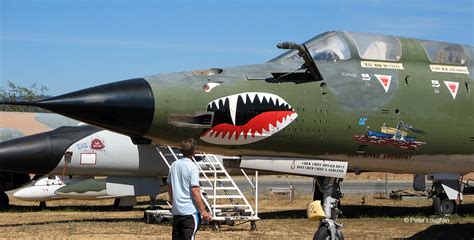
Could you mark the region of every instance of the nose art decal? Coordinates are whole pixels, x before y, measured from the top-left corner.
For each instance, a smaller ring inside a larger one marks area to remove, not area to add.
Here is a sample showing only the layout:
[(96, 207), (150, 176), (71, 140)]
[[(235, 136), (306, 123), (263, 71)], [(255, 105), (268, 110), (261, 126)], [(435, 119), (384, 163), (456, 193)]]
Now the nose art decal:
[(214, 120), (213, 127), (203, 132), (200, 138), (209, 143), (223, 145), (243, 145), (259, 141), (271, 136), (283, 129), (299, 116), (288, 103), (280, 97), (274, 94), (259, 92), (247, 92), (228, 96), (214, 100), (207, 105), (207, 111), (214, 111)]

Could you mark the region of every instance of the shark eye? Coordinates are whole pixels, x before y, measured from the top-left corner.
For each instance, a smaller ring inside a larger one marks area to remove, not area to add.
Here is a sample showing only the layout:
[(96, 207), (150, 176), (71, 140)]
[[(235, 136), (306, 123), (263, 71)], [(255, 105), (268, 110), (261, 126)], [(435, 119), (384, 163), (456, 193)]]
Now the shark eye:
[(221, 83), (213, 82), (209, 82), (205, 84), (204, 84), (203, 88), (206, 93), (207, 91), (207, 93), (211, 91), (214, 88), (220, 85), (221, 85)]

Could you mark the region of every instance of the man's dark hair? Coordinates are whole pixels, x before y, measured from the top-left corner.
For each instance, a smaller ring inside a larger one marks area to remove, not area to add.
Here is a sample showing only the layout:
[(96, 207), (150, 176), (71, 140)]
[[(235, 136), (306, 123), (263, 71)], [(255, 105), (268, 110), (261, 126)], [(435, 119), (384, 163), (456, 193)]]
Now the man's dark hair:
[(184, 156), (188, 157), (192, 157), (195, 153), (197, 148), (197, 142), (192, 138), (185, 138), (181, 143), (181, 152)]

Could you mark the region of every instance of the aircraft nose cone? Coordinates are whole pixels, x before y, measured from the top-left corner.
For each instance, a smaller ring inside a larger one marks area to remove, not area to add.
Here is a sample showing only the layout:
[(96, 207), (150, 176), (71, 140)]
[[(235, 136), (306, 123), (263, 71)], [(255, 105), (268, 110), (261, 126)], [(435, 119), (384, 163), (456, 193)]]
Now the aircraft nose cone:
[(20, 189), (13, 193), (13, 196), (18, 199), (23, 200), (31, 200), (35, 198), (37, 194), (34, 190), (37, 190), (34, 186), (32, 187), (28, 187)]
[(144, 135), (148, 130), (153, 119), (155, 103), (153, 92), (149, 84), (145, 79), (137, 78), (98, 86), (39, 101), (35, 105), (80, 121), (103, 127), (121, 133), (131, 136), (140, 137)]
[(27, 187), (27, 188), (20, 189), (13, 193), (13, 196), (18, 199), (23, 200), (27, 200), (31, 199), (33, 194), (31, 194), (30, 188)]
[(59, 198), (55, 195), (55, 191), (63, 186), (64, 185), (44, 185), (42, 186), (31, 186), (20, 189), (13, 193), (13, 196), (18, 199), (26, 201), (40, 201), (51, 200), (57, 198)]
[(77, 141), (100, 130), (99, 128), (91, 126), (78, 126), (74, 127), (62, 127), (52, 131), (15, 139), (0, 143), (0, 170), (15, 172), (34, 174), (47, 174), (56, 167), (61, 160), (68, 147)]

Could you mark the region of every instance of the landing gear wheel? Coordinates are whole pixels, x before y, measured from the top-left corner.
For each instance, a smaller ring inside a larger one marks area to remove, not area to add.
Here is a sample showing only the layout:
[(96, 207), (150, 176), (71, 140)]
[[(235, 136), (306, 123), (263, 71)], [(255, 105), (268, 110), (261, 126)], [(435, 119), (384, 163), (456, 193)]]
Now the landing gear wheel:
[(216, 232), (220, 231), (220, 227), (218, 223), (216, 222), (212, 222), (214, 223), (210, 223), (211, 227), (212, 227), (213, 231), (218, 231)]
[[(144, 211), (144, 215), (143, 217), (144, 221), (145, 221), (149, 223), (155, 223), (156, 221), (155, 222), (155, 217), (153, 216), (150, 215), (152, 214), (147, 214), (147, 210), (160, 210), (164, 209), (160, 206), (149, 206), (151, 207), (147, 207)], [(167, 218), (162, 219), (164, 220)]]
[(145, 213), (145, 221), (148, 223), (152, 224), (156, 222), (155, 217), (151, 215)]
[(440, 197), (436, 196), (433, 196), (432, 199), (432, 207), (435, 211), (437, 215), (438, 213), (437, 209), (441, 208), (440, 207), (441, 201)]
[(39, 204), (39, 208), (41, 209), (45, 209), (46, 207), (46, 202), (45, 201), (41, 201)]
[(257, 228), (256, 221), (250, 221), (250, 230), (253, 231), (257, 230)]
[(120, 204), (120, 198), (115, 198), (114, 201), (113, 205), (114, 209), (118, 209)]
[(0, 192), (0, 211), (3, 211), (8, 209), (9, 207), (9, 200), (8, 195), (4, 192)]
[(119, 211), (131, 211), (133, 210), (133, 206), (120, 206), (121, 199), (119, 198), (115, 198), (114, 201), (114, 205), (113, 203), (114, 209), (115, 209)]
[(450, 200), (446, 195), (440, 195), (442, 196), (437, 196), (433, 197), (433, 206), (437, 214), (441, 216), (449, 216), (456, 213), (457, 208), (457, 204), (454, 200)]
[(443, 216), (449, 216), (456, 213), (457, 206), (455, 201), (454, 200), (450, 200), (446, 195), (445, 197), (441, 197), (439, 201), (439, 204), (437, 204), (436, 209), (437, 214)]
[[(331, 238), (331, 234), (327, 226), (322, 226), (318, 228), (313, 237), (313, 240), (330, 240)], [(338, 229), (336, 227), (335, 239), (338, 240), (344, 240), (344, 236), (342, 232)]]

